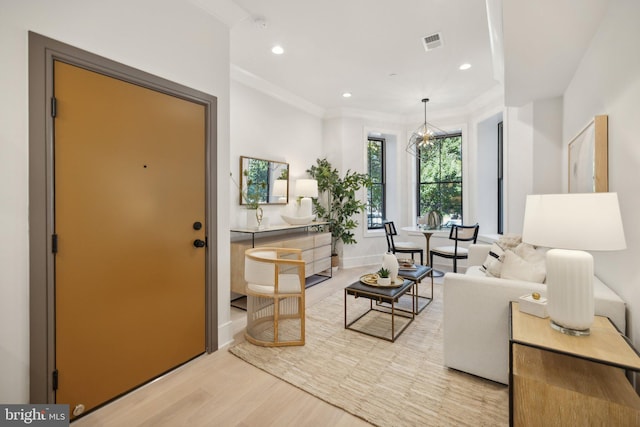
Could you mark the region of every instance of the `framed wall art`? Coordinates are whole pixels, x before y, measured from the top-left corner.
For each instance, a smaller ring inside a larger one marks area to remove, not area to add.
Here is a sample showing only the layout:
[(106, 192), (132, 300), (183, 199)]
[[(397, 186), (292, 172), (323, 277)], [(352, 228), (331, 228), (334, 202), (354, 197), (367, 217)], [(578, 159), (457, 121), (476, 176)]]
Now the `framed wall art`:
[(608, 115), (597, 115), (569, 143), (568, 152), (568, 179), (569, 193), (608, 192)]

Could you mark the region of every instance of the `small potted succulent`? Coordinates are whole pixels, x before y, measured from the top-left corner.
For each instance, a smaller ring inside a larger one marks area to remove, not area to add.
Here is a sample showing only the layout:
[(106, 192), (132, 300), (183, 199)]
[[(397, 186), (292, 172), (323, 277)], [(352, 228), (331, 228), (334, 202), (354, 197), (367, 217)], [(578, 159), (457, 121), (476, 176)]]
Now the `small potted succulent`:
[(390, 271), (383, 267), (378, 270), (377, 275), (378, 273), (378, 278), (377, 283), (380, 285), (389, 285), (391, 284)]

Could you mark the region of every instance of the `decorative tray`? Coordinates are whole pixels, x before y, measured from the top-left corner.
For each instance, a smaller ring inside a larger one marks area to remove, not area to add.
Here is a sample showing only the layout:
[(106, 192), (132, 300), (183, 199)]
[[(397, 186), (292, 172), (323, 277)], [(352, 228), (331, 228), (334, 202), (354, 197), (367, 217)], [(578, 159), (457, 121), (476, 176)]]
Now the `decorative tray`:
[(388, 285), (382, 285), (377, 283), (379, 276), (375, 272), (371, 274), (366, 274), (360, 277), (360, 281), (364, 284), (370, 286), (380, 287), (387, 288), (392, 288), (401, 286), (404, 282), (404, 279), (399, 277), (395, 279), (396, 281)]

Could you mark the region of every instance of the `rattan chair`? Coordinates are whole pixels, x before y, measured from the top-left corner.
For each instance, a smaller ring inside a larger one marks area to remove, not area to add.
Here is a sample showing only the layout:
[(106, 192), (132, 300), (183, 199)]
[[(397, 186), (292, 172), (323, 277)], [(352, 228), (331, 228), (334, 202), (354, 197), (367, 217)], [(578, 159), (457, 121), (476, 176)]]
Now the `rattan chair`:
[(298, 249), (267, 247), (261, 247), (245, 250), (245, 274), (247, 301), (247, 326), (245, 332), (246, 340), (256, 345), (267, 346), (285, 346), (304, 345), (305, 341), (305, 262), (302, 258), (302, 251)]
[(479, 229), (479, 224), (469, 226), (459, 225), (452, 225), (450, 232), (449, 239), (454, 240), (454, 246), (443, 246), (430, 249), (430, 264), (433, 268), (433, 260), (434, 256), (437, 256), (449, 259), (453, 259), (453, 272), (457, 272), (457, 259), (468, 259), (468, 249), (465, 247), (459, 246), (459, 242), (471, 242), (475, 244), (476, 242)]
[(414, 254), (419, 252), (420, 256), (420, 264), (423, 265), (424, 263), (423, 257), (424, 255), (424, 249), (418, 245), (412, 242), (396, 242), (393, 237), (398, 235), (393, 221), (385, 221), (384, 224), (385, 232), (388, 248), (388, 252), (395, 254), (398, 253), (410, 253), (412, 261), (414, 258)]

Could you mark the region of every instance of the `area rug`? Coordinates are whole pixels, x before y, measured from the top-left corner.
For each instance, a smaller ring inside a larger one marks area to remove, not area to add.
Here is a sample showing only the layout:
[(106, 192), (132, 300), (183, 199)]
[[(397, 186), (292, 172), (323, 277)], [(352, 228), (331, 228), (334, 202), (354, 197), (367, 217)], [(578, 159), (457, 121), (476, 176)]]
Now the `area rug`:
[[(306, 309), (306, 345), (299, 347), (264, 348), (243, 341), (229, 349), (231, 353), (251, 364), (315, 396), (377, 426), (485, 426), (508, 425), (508, 390), (505, 386), (443, 367), (442, 328), (442, 298), (441, 285), (436, 285), (434, 301), (412, 322), (400, 337), (393, 343), (344, 329), (344, 294), (341, 290)], [(348, 296), (349, 318), (365, 311), (369, 300)], [(369, 319), (378, 328), (390, 316), (376, 313)]]

